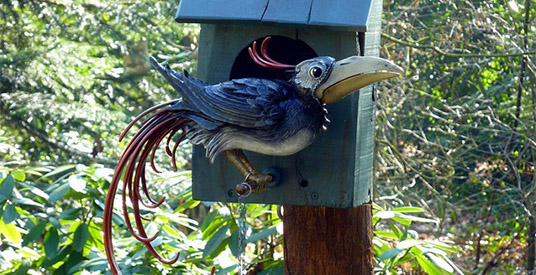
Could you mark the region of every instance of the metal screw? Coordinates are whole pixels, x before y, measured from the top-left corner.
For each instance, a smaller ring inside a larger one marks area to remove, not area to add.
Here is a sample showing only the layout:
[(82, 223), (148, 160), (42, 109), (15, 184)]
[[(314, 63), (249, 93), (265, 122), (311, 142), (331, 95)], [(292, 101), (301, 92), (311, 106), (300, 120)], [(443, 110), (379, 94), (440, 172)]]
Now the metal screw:
[(319, 197), (318, 193), (317, 192), (313, 192), (311, 193), (311, 197), (313, 200), (317, 200)]
[(227, 192), (228, 197), (234, 197), (234, 191), (231, 189), (230, 188)]
[(304, 179), (300, 181), (299, 184), (301, 187), (307, 187), (309, 183), (307, 180)]

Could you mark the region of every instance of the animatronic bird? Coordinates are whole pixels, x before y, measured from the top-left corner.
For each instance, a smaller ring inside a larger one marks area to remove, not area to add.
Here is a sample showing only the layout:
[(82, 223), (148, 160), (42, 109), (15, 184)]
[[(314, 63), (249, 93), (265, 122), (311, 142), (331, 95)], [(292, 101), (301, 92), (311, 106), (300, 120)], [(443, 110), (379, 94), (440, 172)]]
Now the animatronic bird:
[[(151, 63), (183, 97), (153, 107), (143, 112), (130, 123), (119, 138), (122, 139), (134, 124), (149, 113), (154, 113), (143, 122), (141, 127), (129, 143), (118, 164), (110, 186), (104, 213), (104, 238), (108, 260), (114, 274), (120, 273), (115, 261), (111, 237), (112, 213), (115, 194), (123, 171), (122, 206), (127, 227), (135, 238), (143, 243), (154, 256), (164, 263), (173, 263), (179, 258), (163, 259), (150, 243), (158, 236), (147, 237), (140, 214), (140, 202), (144, 207), (155, 208), (164, 203), (164, 198), (157, 201), (149, 196), (145, 175), (147, 157), (154, 171), (158, 172), (154, 163), (155, 152), (161, 142), (166, 139), (166, 151), (175, 167), (175, 152), (180, 142), (186, 138), (193, 144), (205, 146), (208, 158), (212, 161), (222, 152), (232, 162), (245, 177), (245, 181), (257, 185), (261, 189), (272, 181), (272, 176), (258, 172), (248, 161), (242, 150), (246, 150), (268, 155), (282, 156), (294, 154), (312, 143), (316, 136), (324, 129), (327, 122), (325, 104), (330, 104), (363, 87), (381, 80), (399, 76), (403, 71), (400, 67), (387, 60), (376, 57), (354, 56), (338, 61), (326, 56), (309, 59), (295, 65), (282, 64), (269, 57), (267, 50), (270, 36), (261, 43), (259, 55), (255, 41), (248, 50), (251, 58), (260, 66), (273, 69), (293, 71), (290, 81), (249, 78), (237, 79), (214, 85), (210, 85), (188, 75), (185, 70), (182, 75), (174, 71), (167, 65), (161, 65), (152, 58)], [(127, 210), (126, 197), (127, 193), (132, 206), (137, 232), (133, 228)], [(180, 135), (171, 150), (170, 141), (176, 135)]]

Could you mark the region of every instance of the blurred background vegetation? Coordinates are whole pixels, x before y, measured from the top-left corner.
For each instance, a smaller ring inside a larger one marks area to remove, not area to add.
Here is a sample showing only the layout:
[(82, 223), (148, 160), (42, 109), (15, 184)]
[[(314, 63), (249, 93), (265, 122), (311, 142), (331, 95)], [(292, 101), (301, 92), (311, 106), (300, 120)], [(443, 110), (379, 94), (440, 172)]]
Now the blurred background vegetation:
[[(495, 274), (534, 273), (535, 192), (536, 186), (536, 65), (533, 61), (534, 55), (536, 5), (528, 0), (484, 0), (480, 1), (440, 0), (397, 0), (384, 3), (382, 55), (406, 68), (406, 76), (379, 85), (376, 136), (376, 180), (374, 220), (374, 249), (377, 274)], [(115, 164), (126, 143), (119, 143), (117, 137), (132, 118), (146, 108), (178, 96), (150, 67), (146, 57), (153, 55), (170, 63), (175, 70), (185, 69), (195, 74), (199, 26), (173, 23), (177, 1), (74, 0), (26, 1), (0, 0), (0, 274), (99, 274), (108, 272), (101, 233), (104, 199)], [(163, 265), (151, 257), (143, 246), (130, 236), (118, 214), (114, 227), (115, 253), (125, 274), (207, 274), (214, 265), (217, 274), (236, 273), (238, 245), (238, 206), (234, 204), (202, 203), (191, 200), (189, 147), (186, 143), (180, 150), (180, 172), (152, 175), (152, 192), (169, 198), (161, 208), (149, 212), (151, 230), (163, 232), (154, 244), (167, 255), (181, 252), (180, 261), (172, 266)], [(248, 205), (246, 263), (251, 274), (282, 274), (282, 228), (274, 205)], [(161, 167), (169, 167), (167, 158), (159, 157)]]

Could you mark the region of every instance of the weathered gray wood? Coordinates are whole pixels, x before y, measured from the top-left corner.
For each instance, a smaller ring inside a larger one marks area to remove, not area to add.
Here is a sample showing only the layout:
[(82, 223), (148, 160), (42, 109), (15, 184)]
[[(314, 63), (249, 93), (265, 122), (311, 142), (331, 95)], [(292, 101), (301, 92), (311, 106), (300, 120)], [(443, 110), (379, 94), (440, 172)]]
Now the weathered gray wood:
[(238, 1), (234, 0), (181, 0), (175, 19), (178, 22), (183, 22), (187, 23), (191, 22), (196, 23), (223, 23), (227, 22), (240, 23), (259, 23), (265, 10), (269, 0), (242, 0)]
[(267, 8), (262, 19), (262, 22), (268, 24), (287, 24), (299, 26), (306, 26), (309, 22), (309, 18), (310, 10), (313, 0), (297, 0), (293, 1), (283, 0), (270, 0)]
[(309, 21), (309, 25), (324, 26), (336, 27), (337, 29), (356, 30), (362, 32), (366, 30), (371, 4), (371, 0), (347, 0), (343, 1), (321, 0), (314, 0), (311, 11), (311, 15)]
[(336, 1), (324, 0), (240, 0), (181, 0), (175, 19), (178, 22), (187, 22), (222, 24), (240, 24), (244, 23), (274, 25), (296, 27), (317, 27), (335, 30), (356, 31), (362, 32), (367, 31), (368, 18), (371, 5), (370, 0), (340, 0)]
[[(259, 169), (270, 167), (277, 167), (283, 170), (283, 180), (282, 184), (266, 192), (248, 197), (247, 202), (295, 205), (309, 205), (335, 207), (353, 207), (369, 201), (372, 179), (372, 165), (373, 113), (372, 90), (368, 88), (328, 107), (330, 122), (327, 131), (321, 134), (314, 144), (297, 154), (289, 157), (280, 157), (264, 156), (246, 152), (253, 165)], [(356, 39), (356, 32), (335, 32), (326, 30), (281, 28), (265, 26), (254, 27), (230, 25), (211, 25), (202, 26), (198, 67), (198, 77), (210, 83), (216, 83), (227, 80), (235, 58), (242, 49), (248, 46), (251, 41), (267, 35), (282, 35), (303, 40), (320, 55), (330, 55), (338, 59), (357, 54)], [(244, 179), (233, 166), (221, 156), (212, 165), (205, 157), (203, 148), (195, 147), (193, 159), (193, 190), (195, 199), (213, 201), (238, 201), (233, 188)], [(299, 184), (305, 180), (309, 183), (305, 188)], [(356, 133), (359, 128), (363, 133)]]

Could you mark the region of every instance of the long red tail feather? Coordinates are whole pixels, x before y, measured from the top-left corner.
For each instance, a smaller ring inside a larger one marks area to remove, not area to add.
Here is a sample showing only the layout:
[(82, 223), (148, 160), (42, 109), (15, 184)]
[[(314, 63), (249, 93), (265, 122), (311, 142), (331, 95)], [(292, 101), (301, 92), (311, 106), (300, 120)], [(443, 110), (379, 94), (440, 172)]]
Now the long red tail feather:
[[(172, 105), (178, 101), (174, 100), (153, 107), (141, 113), (128, 125), (120, 136), (121, 141), (135, 123), (151, 112), (156, 112), (142, 122), (142, 126), (132, 139), (120, 158), (110, 185), (105, 206), (103, 219), (104, 243), (108, 261), (113, 274), (121, 274), (114, 255), (112, 236), (112, 217), (115, 197), (123, 171), (124, 175), (121, 195), (123, 216), (128, 229), (135, 238), (144, 244), (150, 253), (161, 262), (169, 264), (175, 263), (178, 259), (179, 253), (171, 259), (167, 259), (160, 255), (150, 243), (158, 237), (158, 233), (148, 238), (143, 221), (145, 219), (140, 212), (140, 203), (146, 208), (157, 208), (165, 201), (165, 197), (156, 200), (151, 197), (148, 190), (145, 170), (148, 157), (153, 172), (160, 173), (154, 162), (155, 153), (161, 142), (167, 137), (165, 148), (167, 154), (171, 157), (173, 166), (176, 171), (175, 154), (179, 144), (187, 136), (184, 127), (191, 121), (181, 116), (178, 112), (165, 108)], [(127, 199), (130, 201), (135, 225), (131, 224), (127, 204)], [(170, 140), (180, 131), (182, 132), (171, 150), (170, 148)]]

